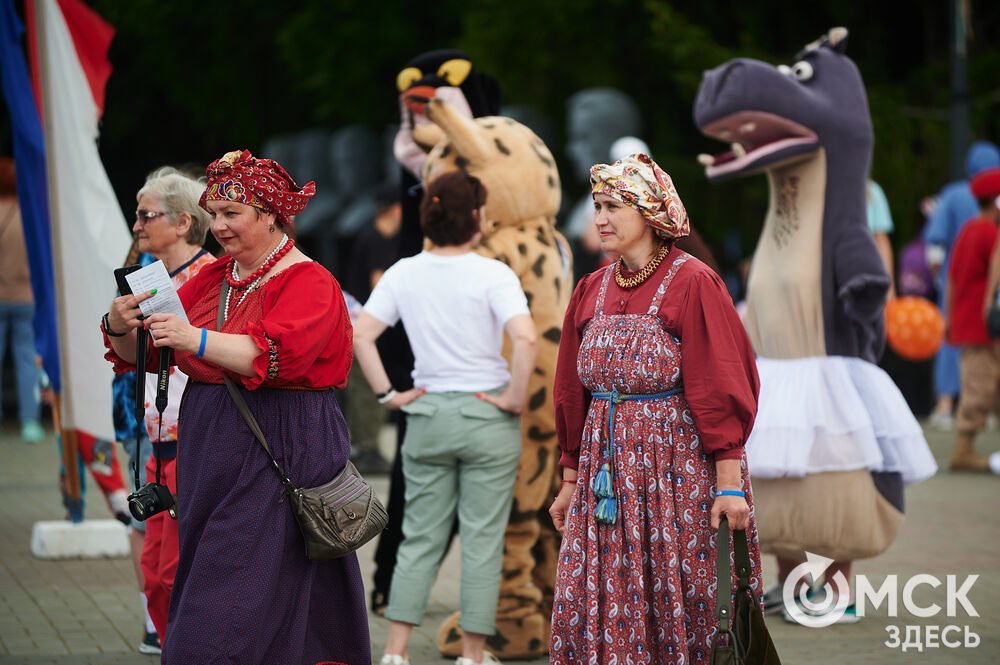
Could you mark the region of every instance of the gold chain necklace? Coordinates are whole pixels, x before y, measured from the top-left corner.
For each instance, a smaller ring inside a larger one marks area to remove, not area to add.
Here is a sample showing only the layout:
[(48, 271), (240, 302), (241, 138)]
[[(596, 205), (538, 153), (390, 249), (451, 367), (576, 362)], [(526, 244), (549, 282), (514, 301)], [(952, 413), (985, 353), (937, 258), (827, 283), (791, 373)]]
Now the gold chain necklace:
[(615, 266), (614, 277), (617, 285), (622, 288), (633, 288), (642, 283), (652, 275), (669, 252), (669, 245), (662, 245), (654, 256), (640, 271), (628, 278), (622, 276), (622, 270), (623, 260), (621, 257)]

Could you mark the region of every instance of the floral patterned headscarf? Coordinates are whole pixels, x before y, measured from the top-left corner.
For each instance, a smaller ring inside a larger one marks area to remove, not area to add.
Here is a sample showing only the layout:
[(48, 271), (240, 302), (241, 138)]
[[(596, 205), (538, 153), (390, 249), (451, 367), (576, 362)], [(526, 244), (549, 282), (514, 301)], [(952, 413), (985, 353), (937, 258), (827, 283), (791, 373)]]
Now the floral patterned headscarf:
[(229, 152), (209, 165), (207, 169), (207, 190), (202, 194), (199, 205), (207, 209), (206, 202), (210, 200), (232, 201), (252, 206), (264, 211), (275, 214), (282, 225), (291, 224), (292, 218), (304, 209), (308, 201), (315, 193), (315, 182), (310, 182), (300, 188), (279, 163), (269, 159), (257, 159), (247, 150)]
[(651, 227), (662, 232), (672, 239), (688, 235), (690, 231), (689, 223), (685, 208), (670, 178), (649, 156), (639, 153), (624, 158), (612, 164), (596, 164), (591, 169), (592, 192), (606, 194), (637, 210)]

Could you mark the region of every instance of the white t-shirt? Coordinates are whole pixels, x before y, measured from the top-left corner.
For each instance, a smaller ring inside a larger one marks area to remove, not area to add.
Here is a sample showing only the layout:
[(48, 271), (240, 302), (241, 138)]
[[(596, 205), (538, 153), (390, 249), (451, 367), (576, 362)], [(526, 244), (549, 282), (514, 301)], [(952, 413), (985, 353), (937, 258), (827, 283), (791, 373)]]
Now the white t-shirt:
[(501, 354), (504, 326), (514, 315), (529, 314), (527, 302), (516, 275), (503, 263), (471, 253), (454, 256), (440, 256), (425, 251), (415, 256), (402, 259), (389, 268), (378, 282), (364, 308), (367, 313), (389, 326), (402, 320), (415, 357), (414, 385), (430, 392), (462, 391), (467, 392), (490, 390), (504, 385), (510, 378), (506, 361)]

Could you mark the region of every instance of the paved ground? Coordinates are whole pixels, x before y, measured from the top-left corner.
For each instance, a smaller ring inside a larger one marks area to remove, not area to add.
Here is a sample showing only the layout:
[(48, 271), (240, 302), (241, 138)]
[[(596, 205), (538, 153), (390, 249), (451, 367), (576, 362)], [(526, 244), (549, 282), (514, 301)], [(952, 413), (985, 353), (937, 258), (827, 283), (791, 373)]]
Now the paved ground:
[[(904, 580), (920, 572), (935, 575), (980, 575), (967, 597), (981, 616), (936, 617), (925, 619), (905, 616), (900, 602), (900, 618), (889, 618), (885, 604), (857, 625), (812, 629), (769, 620), (769, 626), (784, 664), (818, 663), (1000, 663), (1000, 636), (996, 630), (1000, 607), (1000, 528), (996, 508), (1000, 478), (943, 473), (907, 491), (907, 518), (900, 536), (884, 555), (859, 563), (856, 571), (879, 583), (887, 573), (899, 575), (901, 593)], [(157, 659), (135, 653), (141, 633), (140, 605), (130, 560), (40, 561), (30, 556), (29, 539), (33, 522), (63, 518), (56, 482), (58, 463), (54, 440), (33, 446), (22, 443), (10, 424), (0, 431), (0, 549), (0, 665), (153, 665)], [(944, 625), (968, 626), (983, 639), (977, 648), (927, 648), (922, 652), (886, 648), (887, 626), (899, 626), (902, 639), (906, 625)], [(457, 606), (457, 576), (447, 573), (435, 585), (427, 618), (412, 640), (412, 663), (447, 663), (432, 646), (438, 623)], [(951, 442), (951, 436), (930, 431), (927, 435), (940, 465), (944, 464)], [(920, 605), (945, 604), (944, 585), (937, 589), (922, 586), (914, 596)], [(92, 520), (110, 517), (96, 489), (90, 493), (86, 516)], [(385, 637), (386, 621), (371, 617), (373, 653), (379, 654)], [(980, 440), (981, 451), (1000, 449), (1000, 435), (991, 431)], [(366, 576), (370, 578), (372, 545), (359, 553)], [(765, 561), (765, 577), (773, 582), (773, 562)], [(454, 550), (446, 563), (448, 571), (458, 567)], [(385, 491), (385, 480), (376, 478), (378, 490)]]

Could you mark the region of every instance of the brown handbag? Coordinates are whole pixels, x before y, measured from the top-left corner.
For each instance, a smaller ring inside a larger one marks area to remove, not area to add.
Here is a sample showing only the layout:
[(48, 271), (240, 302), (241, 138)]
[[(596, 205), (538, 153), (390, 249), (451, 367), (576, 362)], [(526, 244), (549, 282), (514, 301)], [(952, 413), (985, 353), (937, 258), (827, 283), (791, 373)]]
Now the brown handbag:
[[(388, 519), (387, 512), (373, 489), (350, 462), (329, 482), (313, 488), (299, 488), (294, 485), (274, 457), (258, 424), (243, 396), (233, 381), (223, 373), (226, 385), (240, 413), (264, 450), (285, 489), (281, 501), (287, 497), (305, 544), (306, 556), (311, 560), (322, 561), (338, 558), (355, 551), (380, 533), (386, 526)], [(224, 301), (230, 288), (224, 279), (216, 327), (221, 329)]]
[[(733, 530), (733, 550), (738, 582), (734, 609), (730, 591), (732, 584), (730, 564), (730, 533), (728, 519), (723, 516), (717, 536), (717, 572), (716, 613), (720, 625), (714, 639), (711, 665), (780, 665), (780, 660), (765, 624), (760, 602), (749, 581), (751, 566), (745, 530)], [(721, 644), (723, 635), (727, 636), (726, 645)]]

